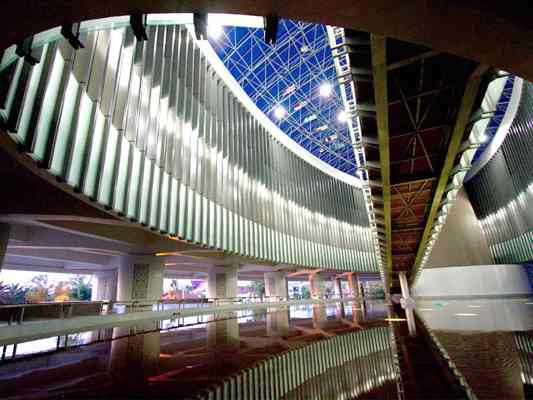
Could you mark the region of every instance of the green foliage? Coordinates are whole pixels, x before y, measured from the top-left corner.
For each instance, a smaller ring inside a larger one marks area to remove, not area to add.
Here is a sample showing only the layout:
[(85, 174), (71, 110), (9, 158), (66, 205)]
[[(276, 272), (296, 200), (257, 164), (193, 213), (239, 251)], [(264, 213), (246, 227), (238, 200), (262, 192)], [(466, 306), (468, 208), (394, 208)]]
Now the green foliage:
[(51, 295), (52, 287), (48, 283), (48, 279), (47, 275), (43, 274), (44, 275), (38, 275), (31, 279), (31, 286), (25, 295), (25, 300), (31, 303), (35, 303), (52, 300)]
[(261, 281), (252, 281), (248, 288), (254, 297), (261, 297), (265, 295), (265, 285), (263, 280), (259, 280)]
[(301, 289), (301, 295), (303, 299), (310, 299), (311, 297), (311, 293), (308, 287), (306, 286), (302, 286)]
[(70, 280), (70, 287), (69, 298), (72, 300), (91, 300), (92, 292), (92, 287), (88, 279), (87, 279), (82, 276), (76, 276)]
[(18, 284), (5, 284), (2, 282), (0, 282), (0, 304), (4, 305), (13, 304), (22, 304), (26, 302), (25, 296), (29, 289), (29, 288), (21, 286)]

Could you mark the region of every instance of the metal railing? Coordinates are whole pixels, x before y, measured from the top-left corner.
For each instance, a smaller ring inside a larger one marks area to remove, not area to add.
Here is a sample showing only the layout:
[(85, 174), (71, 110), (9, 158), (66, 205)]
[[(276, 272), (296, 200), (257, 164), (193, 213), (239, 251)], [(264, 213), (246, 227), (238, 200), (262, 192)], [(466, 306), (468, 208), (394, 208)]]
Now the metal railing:
[(275, 296), (260, 296), (258, 297), (226, 297), (172, 300), (164, 299), (154, 299), (123, 301), (113, 301), (109, 300), (97, 301), (80, 301), (48, 302), (4, 305), (0, 305), (0, 322), (4, 321), (9, 325), (16, 323), (21, 324), (25, 321), (51, 319), (61, 319), (82, 316), (90, 316), (116, 314), (150, 310), (155, 311), (162, 311), (173, 309), (179, 314), (183, 309), (217, 307), (223, 305), (238, 304), (275, 303), (289, 300), (285, 297)]

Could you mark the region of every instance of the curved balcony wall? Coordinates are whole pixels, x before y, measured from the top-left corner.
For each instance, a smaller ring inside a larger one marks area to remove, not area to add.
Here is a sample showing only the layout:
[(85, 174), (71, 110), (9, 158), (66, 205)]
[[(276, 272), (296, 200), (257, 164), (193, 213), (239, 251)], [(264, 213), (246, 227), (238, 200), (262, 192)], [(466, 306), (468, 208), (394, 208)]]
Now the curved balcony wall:
[(84, 31), (80, 37), (85, 47), (75, 50), (65, 39), (42, 40), (32, 54), (40, 60), (33, 66), (21, 57), (4, 64), (1, 73), (0, 110), (3, 126), (20, 148), (50, 173), (90, 199), (128, 219), (181, 239), (229, 252), (272, 262), (357, 271), (378, 271), (368, 218), (360, 188), (338, 179), (312, 165), (277, 141), (257, 116), (250, 112), (220, 78), (185, 25), (148, 25), (148, 41), (137, 41), (131, 26)]
[(533, 191), (533, 125), (533, 84), (524, 81), (521, 100), (515, 117), (503, 142), (498, 150), (491, 159), (465, 186), (476, 215), (481, 223), (492, 254), (496, 262), (502, 264), (519, 263), (533, 260)]

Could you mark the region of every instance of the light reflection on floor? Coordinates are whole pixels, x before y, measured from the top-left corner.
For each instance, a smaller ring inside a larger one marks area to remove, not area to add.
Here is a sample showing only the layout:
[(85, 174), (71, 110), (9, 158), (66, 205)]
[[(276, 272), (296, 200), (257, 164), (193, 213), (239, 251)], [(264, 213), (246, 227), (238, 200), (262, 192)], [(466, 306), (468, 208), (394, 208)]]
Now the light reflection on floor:
[[(14, 346), (5, 346), (4, 361), (0, 363), (0, 397), (9, 399), (88, 398), (139, 397), (144, 398), (163, 397), (184, 398), (211, 387), (273, 355), (295, 350), (317, 342), (356, 332), (369, 332), (407, 325), (404, 316), (392, 313), (384, 302), (372, 302), (339, 304), (328, 306), (303, 306), (262, 310), (243, 310), (231, 313), (182, 318), (71, 335), (38, 340), (17, 345), (15, 360), (11, 358)], [(439, 342), (442, 353), (458, 369), (479, 399), (485, 397), (492, 391), (510, 398), (531, 398), (533, 377), (533, 323), (531, 299), (465, 299), (461, 300), (421, 300), (416, 302), (416, 313)], [(289, 398), (307, 399), (315, 393), (326, 393), (326, 398), (339, 399), (350, 391), (349, 385), (367, 381), (361, 373), (382, 375), (392, 355), (381, 350), (355, 359), (341, 366), (329, 369), (291, 392)], [(397, 381), (392, 374), (377, 386), (367, 385), (361, 394), (362, 398), (397, 398)], [(479, 315), (466, 317), (456, 316), (461, 313)], [(345, 374), (343, 368), (348, 368), (356, 374)], [(486, 380), (489, 369), (491, 378), (490, 385)], [(415, 372), (423, 377), (424, 370)], [(342, 387), (334, 383), (342, 380)]]
[[(177, 397), (216, 383), (228, 376), (254, 364), (265, 357), (323, 339), (376, 326), (385, 326), (386, 307), (368, 302), (369, 313), (364, 312), (365, 307), (357, 303), (350, 303), (327, 306), (302, 306), (264, 310), (245, 310), (224, 314), (189, 317), (77, 334), (17, 344), (15, 360), (10, 358), (15, 346), (6, 346), (5, 362), (0, 365), (0, 391), (4, 396), (18, 398), (54, 398), (60, 393), (66, 396), (85, 396), (88, 381), (92, 389), (92, 394), (104, 398), (116, 395), (127, 395), (129, 390), (144, 393), (149, 397), (156, 386), (159, 395), (171, 394)], [(87, 373), (89, 364), (91, 373)]]

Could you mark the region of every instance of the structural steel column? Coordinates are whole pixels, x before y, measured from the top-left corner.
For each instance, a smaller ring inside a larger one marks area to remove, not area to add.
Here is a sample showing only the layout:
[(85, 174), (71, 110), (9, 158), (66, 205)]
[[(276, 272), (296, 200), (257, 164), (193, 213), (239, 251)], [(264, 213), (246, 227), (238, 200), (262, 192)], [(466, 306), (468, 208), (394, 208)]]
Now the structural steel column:
[(230, 298), (237, 297), (237, 289), (238, 273), (239, 265), (227, 265), (225, 266), (214, 266), (210, 267), (208, 275), (208, 298)]
[(9, 225), (4, 223), (0, 223), (0, 273), (4, 262), (4, 258), (7, 251), (7, 248), (9, 239), (10, 231), (10, 227)]
[(118, 270), (117, 301), (146, 300), (155, 300), (162, 298), (163, 282), (163, 272), (164, 266), (162, 257), (146, 256), (132, 256), (126, 255), (121, 258)]
[(271, 297), (279, 297), (284, 299), (288, 297), (288, 288), (287, 284), (286, 275), (284, 272), (270, 272), (265, 274), (265, 295)]

